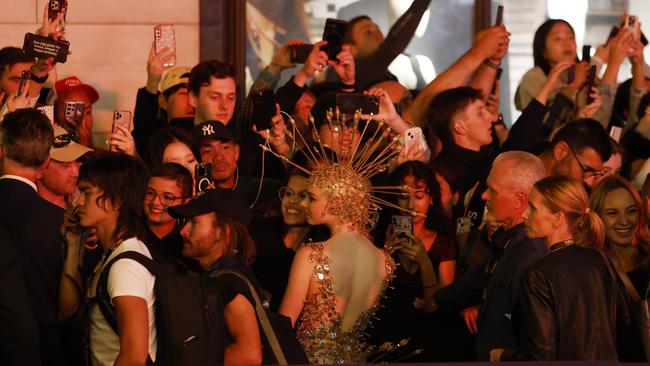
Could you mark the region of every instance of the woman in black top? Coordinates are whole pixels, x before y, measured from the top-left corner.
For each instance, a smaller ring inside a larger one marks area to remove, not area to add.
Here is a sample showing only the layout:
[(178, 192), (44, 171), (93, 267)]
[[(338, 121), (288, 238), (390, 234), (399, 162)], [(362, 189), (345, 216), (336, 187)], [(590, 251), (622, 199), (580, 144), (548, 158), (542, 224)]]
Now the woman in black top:
[[(626, 179), (612, 175), (603, 179), (596, 187), (590, 196), (590, 208), (598, 214), (605, 224), (606, 242), (606, 251), (616, 269), (620, 279), (624, 286), (621, 290), (626, 293), (633, 302), (645, 297), (650, 278), (650, 232), (648, 228), (645, 211), (645, 206), (636, 189)], [(617, 339), (619, 356), (620, 361), (629, 362), (645, 362), (646, 358), (637, 325), (634, 321), (625, 323), (624, 312), (619, 311), (619, 319), (617, 323), (618, 333)]]
[(491, 360), (617, 360), (615, 331), (616, 325), (617, 285), (612, 272), (603, 254), (596, 249), (586, 247), (602, 248), (605, 238), (603, 223), (595, 212), (588, 207), (588, 196), (580, 181), (564, 176), (551, 176), (537, 182), (529, 195), (528, 210), (524, 216), (528, 236), (532, 238), (545, 238), (549, 250), (546, 256), (531, 266), (524, 275), (518, 307), (513, 314), (521, 338), (518, 352), (500, 349), (492, 350), (490, 354)]
[[(410, 337), (412, 346), (425, 349), (417, 358), (408, 358), (407, 361), (458, 361), (471, 358), (471, 346), (463, 350), (462, 343), (457, 341), (459, 333), (468, 335), (463, 326), (459, 314), (428, 313), (426, 297), (433, 295), (434, 287), (447, 285), (454, 281), (458, 248), (450, 220), (445, 216), (440, 200), (440, 187), (431, 168), (425, 164), (418, 161), (407, 161), (396, 168), (389, 178), (391, 185), (407, 185), (410, 194), (395, 200), (399, 206), (419, 213), (420, 215), (410, 217), (412, 222), (412, 232), (402, 234), (392, 223), (388, 228), (384, 246), (392, 248), (395, 261), (399, 262), (391, 288), (387, 291), (384, 307), (377, 316), (382, 320), (374, 326), (373, 337), (378, 340), (389, 340), (396, 342)], [(391, 220), (394, 210), (388, 210), (386, 220)], [(381, 227), (378, 232), (386, 232)]]

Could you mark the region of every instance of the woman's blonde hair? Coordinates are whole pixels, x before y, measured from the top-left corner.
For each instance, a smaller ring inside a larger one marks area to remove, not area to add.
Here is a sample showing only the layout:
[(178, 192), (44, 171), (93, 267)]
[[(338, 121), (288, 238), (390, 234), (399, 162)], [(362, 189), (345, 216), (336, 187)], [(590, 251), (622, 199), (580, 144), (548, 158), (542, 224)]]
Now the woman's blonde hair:
[(566, 220), (570, 231), (578, 245), (603, 249), (605, 242), (605, 232), (604, 225), (597, 213), (591, 210), (588, 205), (589, 199), (586, 191), (581, 182), (573, 178), (558, 175), (547, 177), (537, 182), (534, 186), (538, 191), (544, 197), (545, 205), (551, 212), (556, 213), (560, 212), (564, 214)]

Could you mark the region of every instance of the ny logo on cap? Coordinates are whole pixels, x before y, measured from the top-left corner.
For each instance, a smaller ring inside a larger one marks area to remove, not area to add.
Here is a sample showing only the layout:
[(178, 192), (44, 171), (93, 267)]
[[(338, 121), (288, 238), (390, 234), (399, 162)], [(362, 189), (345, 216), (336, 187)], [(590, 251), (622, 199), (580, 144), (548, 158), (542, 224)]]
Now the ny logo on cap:
[(204, 125), (202, 128), (202, 132), (204, 136), (207, 136), (215, 134), (213, 125), (209, 124), (208, 125)]

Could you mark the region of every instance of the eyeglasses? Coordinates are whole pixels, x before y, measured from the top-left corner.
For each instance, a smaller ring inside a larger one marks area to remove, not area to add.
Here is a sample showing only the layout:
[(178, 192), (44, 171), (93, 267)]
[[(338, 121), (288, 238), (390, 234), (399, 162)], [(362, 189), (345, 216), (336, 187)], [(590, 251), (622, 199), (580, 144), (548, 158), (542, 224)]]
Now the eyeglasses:
[(176, 201), (180, 199), (183, 199), (185, 197), (177, 197), (173, 195), (165, 193), (161, 194), (152, 189), (147, 189), (146, 193), (145, 194), (145, 200), (149, 201), (153, 201), (157, 197), (158, 197), (162, 205), (167, 206), (173, 206)]
[(600, 170), (597, 170), (593, 168), (585, 166), (580, 159), (575, 151), (571, 146), (572, 145), (567, 144), (567, 145), (574, 156), (580, 167), (582, 172), (582, 175), (583, 179), (586, 179), (597, 176), (604, 176), (606, 173), (604, 169)]
[(53, 144), (54, 148), (62, 148), (66, 146), (72, 142), (73, 141), (77, 142), (78, 140), (78, 136), (76, 132), (70, 132), (70, 133), (59, 135), (54, 137)]
[(291, 200), (297, 197), (299, 202), (301, 202), (309, 197), (307, 191), (301, 191), (297, 193), (292, 189), (288, 187), (282, 187), (279, 191), (279, 196), (281, 200), (288, 199), (286, 200)]

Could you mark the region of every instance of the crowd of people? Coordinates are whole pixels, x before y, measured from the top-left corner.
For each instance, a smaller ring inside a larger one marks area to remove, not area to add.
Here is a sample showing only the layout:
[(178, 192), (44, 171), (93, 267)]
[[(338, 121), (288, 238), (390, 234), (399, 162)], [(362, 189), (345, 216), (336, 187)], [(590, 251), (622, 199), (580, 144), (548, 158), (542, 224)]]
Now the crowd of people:
[[(0, 161), (0, 362), (4, 365), (108, 365), (187, 364), (203, 344), (199, 360), (212, 364), (282, 363), (268, 328), (268, 316), (286, 321), (306, 363), (574, 360), (614, 360), (647, 363), (650, 351), (649, 316), (635, 310), (650, 295), (650, 179), (650, 73), (642, 52), (648, 40), (622, 21), (588, 61), (578, 59), (574, 30), (564, 19), (549, 19), (539, 27), (532, 42), (535, 65), (521, 80), (513, 101), (522, 114), (514, 121), (504, 121), (499, 112), (499, 69), (510, 45), (507, 25), (492, 26), (477, 33), (470, 49), (422, 90), (407, 90), (386, 67), (407, 45), (431, 0), (416, 0), (385, 36), (369, 16), (350, 19), (340, 52), (334, 58), (326, 52), (327, 41), (316, 42), (303, 65), (291, 63), (290, 49), (303, 41), (294, 40), (281, 47), (257, 77), (244, 101), (237, 99), (243, 80), (238, 80), (233, 65), (217, 60), (204, 60), (193, 66), (164, 66), (169, 50), (148, 53), (146, 85), (138, 90), (131, 129), (116, 125), (108, 141), (108, 151), (92, 146), (92, 105), (102, 96), (74, 75), (57, 81), (54, 59), (34, 59), (12, 45), (0, 49)], [(354, 92), (377, 98), (378, 113), (342, 113), (336, 100)], [(252, 95), (269, 90), (275, 95), (276, 113), (266, 121), (257, 121)], [(202, 335), (185, 337), (178, 347), (169, 343), (178, 323), (191, 326), (195, 316)], [(58, 39), (62, 37), (61, 16), (45, 20), (38, 33)], [(618, 71), (626, 58), (632, 65), (632, 79), (618, 83)], [(71, 101), (84, 106), (83, 116), (66, 113)], [(191, 308), (193, 285), (198, 287), (200, 308)], [(285, 85), (278, 86), (282, 72), (297, 70)], [(30, 70), (32, 78), (20, 88), (22, 71)], [(41, 107), (53, 104), (52, 122)], [(588, 77), (591, 67), (596, 68), (595, 82)], [(281, 342), (288, 359), (293, 350)]]

